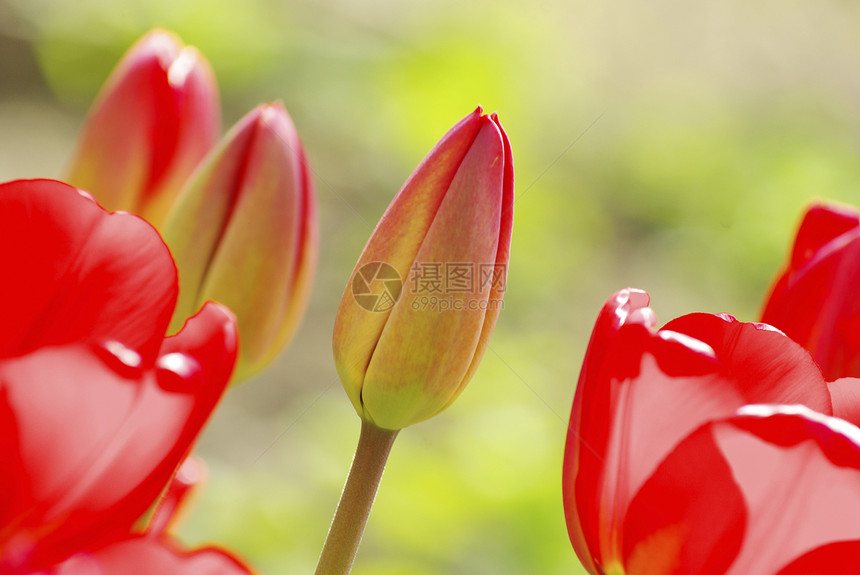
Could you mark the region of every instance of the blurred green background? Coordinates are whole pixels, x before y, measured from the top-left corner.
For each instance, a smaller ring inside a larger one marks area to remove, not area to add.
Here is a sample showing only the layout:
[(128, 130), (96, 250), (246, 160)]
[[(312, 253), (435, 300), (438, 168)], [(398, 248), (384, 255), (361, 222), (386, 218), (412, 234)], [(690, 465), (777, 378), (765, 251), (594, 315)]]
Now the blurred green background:
[(560, 496), (560, 471), (567, 417), (585, 345), (596, 313), (609, 294), (627, 285), (647, 289), (662, 320), (693, 311), (726, 312), (753, 321), (772, 277), (782, 264), (801, 211), (813, 196), (860, 203), (860, 5), (839, 0), (685, 2), (677, 0), (587, 2), (583, 0), (489, 1), (298, 0), (293, 2), (172, 0), (124, 1), (0, 0), (0, 179), (60, 176), (92, 97), (122, 53), (151, 26), (167, 27), (206, 53), (221, 83), (225, 129), (258, 102), (282, 99), (296, 122), (316, 174), (321, 224), (321, 263), (310, 310), (297, 339), (270, 371), (231, 391), (202, 439), (199, 450), (211, 467), (209, 482), (181, 533), (188, 544), (216, 541), (239, 552), (263, 574), (312, 573), (358, 437), (359, 422), (338, 382), (331, 357), (331, 331), (342, 290), (373, 226), (401, 184), (440, 136), (478, 104), (498, 112), (513, 144), (516, 172), (515, 227), (505, 308), (481, 368), (461, 398), (441, 416), (403, 431), (397, 441), (354, 570), (355, 575), (575, 574), (580, 568), (566, 536)]

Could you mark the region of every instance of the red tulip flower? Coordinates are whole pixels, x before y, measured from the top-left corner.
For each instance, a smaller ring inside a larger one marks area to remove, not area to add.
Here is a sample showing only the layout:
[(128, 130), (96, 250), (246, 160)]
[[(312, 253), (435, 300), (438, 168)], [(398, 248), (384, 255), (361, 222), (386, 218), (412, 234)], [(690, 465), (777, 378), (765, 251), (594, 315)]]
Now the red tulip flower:
[(88, 191), (108, 210), (124, 210), (140, 215), (159, 228), (173, 201), (188, 177), (216, 142), (220, 126), (219, 97), (214, 75), (207, 61), (194, 47), (183, 46), (177, 36), (162, 30), (154, 30), (137, 42), (120, 61), (98, 96), (81, 131), (76, 150), (65, 179), (75, 186)]
[(860, 216), (855, 209), (845, 206), (815, 204), (809, 208), (800, 226), (789, 261), (784, 271), (779, 274), (765, 303), (762, 321), (774, 326), (809, 350), (828, 380), (847, 376), (860, 377), (860, 251)]
[(860, 428), (831, 415), (853, 417), (851, 408), (836, 401), (806, 350), (769, 326), (739, 322), (730, 316), (695, 314), (676, 319), (658, 331), (644, 291), (623, 290), (611, 298), (600, 313), (584, 361), (573, 406), (566, 446), (563, 476), (563, 496), (569, 534), (576, 553), (590, 573), (610, 575), (676, 574), (788, 575), (859, 572), (860, 557)]
[(37, 180), (0, 184), (0, 263), (5, 271), (0, 291), (0, 465), (0, 574), (43, 575), (202, 573), (247, 574), (236, 560), (216, 549), (187, 552), (160, 529), (139, 531), (134, 526), (170, 481), (226, 387), (235, 361), (237, 341), (232, 313), (217, 304), (207, 304), (176, 336), (164, 338), (177, 296), (176, 271), (166, 247), (150, 224), (130, 214), (109, 214), (82, 192), (57, 181)]

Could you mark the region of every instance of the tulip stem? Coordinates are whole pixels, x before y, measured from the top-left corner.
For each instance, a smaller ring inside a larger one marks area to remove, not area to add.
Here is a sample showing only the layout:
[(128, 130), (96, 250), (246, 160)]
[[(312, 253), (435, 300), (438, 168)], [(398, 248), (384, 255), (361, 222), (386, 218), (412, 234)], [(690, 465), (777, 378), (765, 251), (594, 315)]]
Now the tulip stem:
[(382, 429), (362, 419), (361, 431), (354, 459), (316, 569), (315, 575), (347, 575), (350, 571), (362, 537), (391, 448), (399, 430), (388, 430)]

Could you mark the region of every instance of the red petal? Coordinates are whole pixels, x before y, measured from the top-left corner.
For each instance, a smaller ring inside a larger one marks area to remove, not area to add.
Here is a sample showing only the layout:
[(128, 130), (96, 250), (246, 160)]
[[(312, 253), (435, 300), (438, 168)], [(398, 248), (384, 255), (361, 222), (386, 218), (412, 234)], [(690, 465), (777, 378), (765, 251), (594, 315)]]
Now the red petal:
[(502, 136), (504, 152), (504, 176), (502, 200), (501, 227), (500, 231), (498, 255), (496, 261), (498, 263), (508, 264), (512, 232), (514, 195), (514, 172), (512, 151), (509, 139), (496, 114), (489, 116), (497, 126)]
[(808, 210), (799, 228), (794, 245), (790, 264), (792, 269), (799, 268), (816, 256), (817, 252), (846, 232), (860, 228), (860, 217), (854, 209), (846, 206), (818, 204), (813, 204)]
[[(568, 531), (573, 546), (580, 560), (589, 572), (593, 573), (596, 569), (589, 550), (589, 540), (597, 552), (596, 535), (594, 531), (598, 529), (596, 511), (585, 504), (580, 506), (577, 500), (577, 493), (582, 493), (584, 497), (596, 497), (599, 479), (595, 471), (600, 468), (603, 448), (605, 450), (607, 429), (599, 430), (592, 424), (583, 429), (583, 405), (596, 406), (587, 410), (600, 409), (604, 414), (608, 408), (605, 390), (594, 382), (602, 368), (608, 345), (623, 324), (639, 322), (650, 328), (656, 321), (648, 305), (650, 296), (642, 290), (625, 289), (614, 294), (606, 303), (598, 315), (585, 356), (580, 374), (567, 432), (563, 469), (563, 499)], [(582, 432), (596, 435), (585, 442)], [(585, 534), (586, 525), (589, 531), (588, 539)], [(585, 466), (584, 472), (580, 473), (581, 464)], [(597, 407), (598, 400), (602, 404)]]
[(128, 51), (111, 75), (93, 106), (79, 138), (78, 146), (66, 179), (73, 184), (89, 191), (109, 210), (127, 210), (142, 216), (158, 226), (172, 201), (186, 179), (217, 140), (220, 122), (218, 95), (214, 76), (206, 60), (194, 48), (182, 47), (180, 39), (159, 29), (146, 35)]
[[(499, 282), (493, 282), (487, 297), (487, 302), (497, 302), (503, 300), (507, 277), (507, 267), (509, 262), (513, 220), (514, 188), (514, 176), (512, 152), (509, 139), (496, 114), (490, 116), (491, 121), (495, 123), (501, 133), (504, 157), (504, 164), (498, 245), (495, 261), (495, 266), (502, 269), (503, 279)], [(477, 348), (467, 372), (462, 381), (460, 391), (463, 389), (477, 369), (493, 332), (501, 309), (500, 305), (492, 305), (486, 310), (483, 327), (479, 336)], [(459, 394), (459, 390), (452, 398), (449, 403), (453, 402)]]
[(20, 439), (15, 422), (14, 414), (8, 400), (6, 391), (2, 385), (2, 371), (0, 371), (0, 467), (3, 471), (0, 475), (0, 542), (8, 535), (4, 531), (4, 526), (9, 525), (14, 517), (15, 507), (20, 500), (29, 498), (29, 480), (21, 461), (19, 450)]
[(739, 409), (739, 415), (707, 424), (689, 436), (664, 460), (632, 501), (624, 524), (623, 543), (626, 573), (640, 573), (646, 568), (662, 573), (726, 573), (730, 575), (778, 573), (846, 573), (854, 570), (836, 562), (852, 549), (856, 553), (858, 544), (832, 546), (834, 542), (860, 540), (860, 524), (856, 521), (860, 508), (860, 430), (846, 422), (811, 411), (805, 407), (752, 405)]
[(175, 531), (177, 524), (188, 507), (188, 500), (194, 491), (199, 491), (199, 486), (205, 479), (208, 470), (203, 460), (191, 454), (182, 464), (173, 477), (155, 509), (145, 530), (149, 536), (159, 536), (164, 533)]
[(668, 323), (663, 329), (680, 332), (707, 343), (716, 353), (728, 376), (737, 382), (748, 403), (772, 403), (801, 404), (819, 412), (831, 414), (832, 410), (828, 389), (823, 377), (807, 351), (781, 333), (765, 325), (740, 322), (733, 317), (698, 313), (680, 317)]
[(623, 529), (623, 556), (627, 573), (723, 575), (740, 549), (745, 529), (746, 507), (741, 493), (734, 482), (731, 469), (715, 445), (710, 426), (706, 426), (691, 434), (672, 451), (634, 497), (628, 510)]
[(0, 391), (7, 399), (18, 437), (17, 458), (27, 479), (27, 487), (15, 496), (10, 520), (0, 530), (12, 543), (0, 539), (0, 547), (30, 545), (26, 553), (34, 564), (49, 564), (52, 560), (129, 530), (133, 522), (152, 504), (190, 448), (228, 382), (236, 352), (235, 326), (230, 313), (211, 303), (177, 336), (166, 341), (154, 370), (142, 372), (133, 366), (134, 352), (117, 347), (97, 352), (79, 345), (43, 349), (19, 358), (0, 362)]
[(832, 382), (828, 382), (828, 389), (830, 393), (833, 410), (833, 416), (843, 419), (850, 422), (855, 425), (860, 425), (860, 381), (856, 378), (843, 378)]
[(170, 539), (140, 536), (115, 542), (93, 553), (80, 553), (70, 558), (51, 571), (52, 575), (153, 575), (158, 574), (181, 575), (250, 575), (250, 570), (233, 557), (221, 550), (213, 548), (198, 549), (192, 552), (184, 551)]
[[(714, 425), (714, 439), (732, 469), (732, 473), (747, 502), (749, 519), (742, 549), (728, 574), (774, 573), (809, 552), (834, 542), (860, 539), (860, 446), (860, 429), (842, 420), (822, 415), (800, 406), (747, 406), (740, 411), (741, 415), (726, 422)], [(852, 572), (841, 568), (831, 572)]]
[[(157, 133), (151, 140), (153, 148), (151, 169), (145, 192), (150, 195), (141, 197), (143, 203), (153, 200), (152, 194), (166, 192), (175, 195), (200, 162), (216, 143), (220, 132), (220, 106), (216, 81), (213, 72), (205, 58), (194, 47), (184, 47), (165, 70), (167, 82), (166, 86), (160, 86), (156, 95), (154, 126), (149, 127)], [(175, 127), (167, 126), (166, 115), (175, 115)], [(142, 205), (141, 215), (147, 216), (147, 206)], [(169, 205), (173, 197), (162, 200)]]
[(777, 575), (830, 575), (838, 573), (860, 573), (860, 541), (842, 541), (825, 545), (807, 553), (780, 571)]
[(0, 261), (10, 281), (0, 282), (0, 314), (3, 318), (3, 328), (0, 332), (0, 358), (21, 355), (43, 346), (82, 342), (118, 341), (142, 354), (145, 363), (151, 364), (166, 330), (176, 299), (176, 271), (169, 253), (155, 230), (144, 221), (127, 214), (108, 214), (92, 200), (66, 184), (48, 180), (20, 181), (0, 185), (0, 227), (4, 238), (0, 245)]
[(729, 415), (744, 402), (739, 390), (720, 376), (719, 368), (706, 345), (681, 335), (668, 333), (654, 334), (641, 322), (650, 321), (651, 315), (641, 307), (644, 303), (641, 292), (633, 292), (634, 301), (628, 303), (629, 294), (620, 294), (603, 309), (588, 349), (573, 410), (566, 448), (564, 467), (564, 501), (571, 539), (580, 558), (589, 553), (604, 562), (616, 555), (611, 533), (618, 529), (630, 500), (664, 457), (691, 431), (711, 418)]
[(790, 337), (808, 349), (828, 380), (832, 380), (847, 376), (860, 376), (860, 300), (855, 297), (860, 283), (860, 227), (857, 214), (844, 208), (817, 206), (810, 210), (800, 228), (790, 266), (775, 283), (762, 315), (762, 321), (776, 326)]

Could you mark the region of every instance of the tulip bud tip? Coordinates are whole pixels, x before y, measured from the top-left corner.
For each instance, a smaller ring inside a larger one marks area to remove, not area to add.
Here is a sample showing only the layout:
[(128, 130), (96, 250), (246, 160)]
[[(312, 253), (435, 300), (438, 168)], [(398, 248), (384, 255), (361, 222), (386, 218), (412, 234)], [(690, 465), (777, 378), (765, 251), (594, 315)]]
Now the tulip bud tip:
[(177, 89), (183, 86), (189, 74), (193, 71), (199, 60), (197, 50), (192, 47), (184, 47), (179, 55), (168, 68), (168, 82), (170, 86)]

